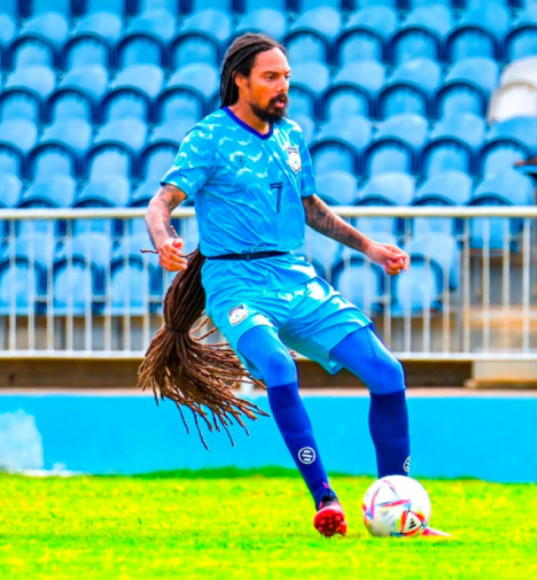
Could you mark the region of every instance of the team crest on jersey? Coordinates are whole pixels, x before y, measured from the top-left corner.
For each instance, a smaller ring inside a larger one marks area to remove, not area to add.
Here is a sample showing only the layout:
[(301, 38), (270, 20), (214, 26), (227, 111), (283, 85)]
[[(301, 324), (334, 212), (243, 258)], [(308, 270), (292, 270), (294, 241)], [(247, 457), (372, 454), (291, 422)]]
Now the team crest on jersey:
[(232, 309), (228, 313), (228, 317), (230, 322), (233, 327), (243, 321), (248, 315), (246, 307), (244, 304), (242, 304)]
[(301, 158), (297, 147), (288, 147), (287, 149), (289, 161), (289, 165), (294, 172), (297, 173), (301, 170)]

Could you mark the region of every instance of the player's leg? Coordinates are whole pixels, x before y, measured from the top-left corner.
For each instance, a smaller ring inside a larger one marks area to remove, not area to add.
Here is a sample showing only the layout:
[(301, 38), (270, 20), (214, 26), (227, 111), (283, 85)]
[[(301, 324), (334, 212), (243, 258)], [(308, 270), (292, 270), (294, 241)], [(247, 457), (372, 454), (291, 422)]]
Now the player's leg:
[(259, 325), (250, 329), (239, 338), (238, 349), (243, 358), (257, 369), (262, 376), (267, 387), (268, 397), (272, 413), (283, 438), (314, 499), (316, 507), (319, 511), (315, 526), (321, 533), (330, 536), (336, 533), (345, 533), (346, 529), (343, 512), (335, 494), (329, 485), (328, 477), (321, 460), (309, 417), (299, 394), (296, 364), (272, 326)]
[(404, 375), (401, 363), (394, 358), (370, 327), (364, 327), (349, 334), (331, 350), (331, 357), (360, 378), (367, 386), (370, 392), (371, 400), (369, 416), (369, 427), (376, 451), (378, 472), (379, 477), (390, 475), (408, 475), (410, 464), (410, 444), (408, 418), (405, 390)]

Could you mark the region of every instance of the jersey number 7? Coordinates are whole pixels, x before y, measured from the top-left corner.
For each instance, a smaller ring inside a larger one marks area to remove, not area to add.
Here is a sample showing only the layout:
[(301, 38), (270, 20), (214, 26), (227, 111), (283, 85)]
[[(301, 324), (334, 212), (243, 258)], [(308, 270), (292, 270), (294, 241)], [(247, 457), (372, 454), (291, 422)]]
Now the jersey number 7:
[(281, 200), (281, 196), (283, 187), (283, 182), (279, 182), (277, 183), (270, 184), (270, 189), (275, 189), (277, 195), (276, 212), (280, 213)]

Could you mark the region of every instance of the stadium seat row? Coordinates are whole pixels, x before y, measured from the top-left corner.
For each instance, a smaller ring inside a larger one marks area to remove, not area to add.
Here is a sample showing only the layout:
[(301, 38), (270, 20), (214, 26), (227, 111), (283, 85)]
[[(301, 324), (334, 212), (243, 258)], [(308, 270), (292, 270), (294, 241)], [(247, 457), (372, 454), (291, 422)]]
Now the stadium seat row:
[(458, 20), (450, 8), (441, 4), (418, 6), (400, 22), (397, 12), (387, 6), (368, 6), (352, 14), (344, 24), (341, 11), (328, 7), (311, 8), (302, 14), (291, 24), (287, 23), (286, 14), (271, 7), (257, 8), (240, 19), (236, 27), (230, 14), (214, 9), (206, 9), (186, 17), (179, 27), (172, 13), (163, 9), (146, 12), (134, 18), (126, 27), (120, 17), (106, 12), (93, 13), (80, 20), (71, 32), (67, 18), (56, 12), (44, 12), (30, 18), (18, 29), (14, 20), (5, 13), (0, 20), (0, 62), (6, 70), (37, 63), (69, 70), (73, 66), (95, 62), (114, 69), (138, 63), (150, 63), (173, 69), (196, 61), (218, 66), (231, 38), (248, 31), (265, 31), (285, 43), (291, 63), (320, 62), (339, 65), (365, 59), (398, 64), (420, 57), (425, 57), (442, 62), (455, 62), (464, 58), (483, 57), (506, 61), (537, 54), (537, 4), (531, 4), (512, 21), (508, 11), (495, 1), (483, 0), (466, 10)]

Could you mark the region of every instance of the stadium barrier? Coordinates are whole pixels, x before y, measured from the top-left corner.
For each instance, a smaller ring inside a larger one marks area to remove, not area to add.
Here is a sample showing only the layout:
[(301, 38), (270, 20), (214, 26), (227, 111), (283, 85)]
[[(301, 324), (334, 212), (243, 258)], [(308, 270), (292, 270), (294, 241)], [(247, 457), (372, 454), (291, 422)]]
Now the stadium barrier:
[[(412, 268), (401, 276), (390, 279), (360, 254), (338, 246), (333, 248), (310, 235), (301, 251), (334, 286), (371, 316), (378, 333), (399, 359), (419, 361), (537, 361), (537, 272), (535, 235), (536, 207), (487, 206), (459, 207), (338, 206), (332, 209), (374, 238), (399, 244), (411, 254)], [(44, 209), (0, 210), (0, 343), (0, 358), (41, 358), (136, 359), (142, 357), (150, 340), (161, 324), (162, 297), (173, 276), (159, 268), (157, 255), (139, 251), (151, 248), (142, 220), (146, 209)], [(196, 216), (193, 208), (178, 208), (173, 214), (180, 236), (186, 219)], [(196, 245), (186, 238), (190, 251)], [(215, 334), (209, 340), (221, 340)]]

